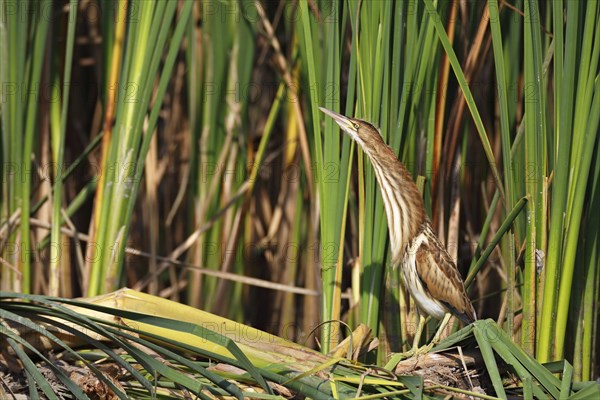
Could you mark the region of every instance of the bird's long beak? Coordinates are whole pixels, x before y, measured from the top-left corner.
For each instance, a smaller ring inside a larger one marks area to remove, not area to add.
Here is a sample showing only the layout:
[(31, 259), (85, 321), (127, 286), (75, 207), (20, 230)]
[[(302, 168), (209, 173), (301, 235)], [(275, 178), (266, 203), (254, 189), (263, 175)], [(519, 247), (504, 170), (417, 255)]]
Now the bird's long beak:
[(348, 133), (352, 138), (357, 139), (357, 133), (355, 128), (354, 123), (351, 119), (345, 116), (330, 110), (323, 107), (318, 107), (322, 112), (334, 119), (335, 122), (339, 125), (341, 129)]

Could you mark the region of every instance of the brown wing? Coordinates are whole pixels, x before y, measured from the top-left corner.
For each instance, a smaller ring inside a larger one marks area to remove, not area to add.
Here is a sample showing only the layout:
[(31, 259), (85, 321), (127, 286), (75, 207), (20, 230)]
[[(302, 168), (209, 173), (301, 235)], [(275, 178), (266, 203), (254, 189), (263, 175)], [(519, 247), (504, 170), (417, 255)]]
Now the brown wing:
[(416, 265), (417, 273), (423, 284), (432, 297), (442, 302), (449, 308), (451, 312), (462, 320), (467, 323), (472, 322), (476, 320), (476, 314), (465, 290), (464, 285), (456, 266), (447, 252), (435, 235), (429, 223), (426, 223), (422, 232), (427, 238), (416, 251)]

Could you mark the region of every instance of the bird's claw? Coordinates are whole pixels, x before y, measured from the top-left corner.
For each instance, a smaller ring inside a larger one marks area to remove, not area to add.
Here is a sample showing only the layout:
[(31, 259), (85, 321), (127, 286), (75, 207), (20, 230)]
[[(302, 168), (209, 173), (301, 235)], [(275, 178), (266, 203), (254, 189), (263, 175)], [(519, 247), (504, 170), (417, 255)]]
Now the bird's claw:
[(429, 353), (436, 344), (437, 343), (432, 342), (428, 344), (420, 347), (416, 350), (416, 355), (423, 355)]
[(413, 357), (415, 354), (415, 350), (414, 348), (405, 352), (399, 353), (398, 352), (398, 356), (400, 356), (400, 359), (407, 359)]
[(426, 354), (430, 352), (432, 349), (437, 343), (432, 342), (432, 343), (418, 347), (414, 347), (409, 350), (405, 352), (399, 353), (397, 353), (401, 360), (402, 359), (406, 359), (414, 357), (418, 357)]
[(393, 369), (397, 366), (400, 361), (411, 359), (414, 359), (415, 362), (418, 362), (418, 358), (430, 352), (433, 347), (438, 343), (432, 341), (430, 344), (422, 346), (414, 346), (409, 350), (405, 352), (392, 354), (390, 360), (386, 366), (386, 369)]

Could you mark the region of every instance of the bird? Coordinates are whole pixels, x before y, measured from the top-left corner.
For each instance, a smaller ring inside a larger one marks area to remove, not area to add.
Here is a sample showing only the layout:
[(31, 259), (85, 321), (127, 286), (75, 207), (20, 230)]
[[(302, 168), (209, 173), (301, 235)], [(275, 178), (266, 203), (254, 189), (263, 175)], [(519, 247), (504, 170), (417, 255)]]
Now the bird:
[[(421, 195), (409, 172), (383, 140), (378, 130), (370, 122), (348, 117), (320, 106), (321, 111), (333, 119), (346, 134), (359, 145), (370, 160), (382, 195), (389, 230), (392, 267), (400, 267), (404, 284), (416, 304), (419, 315), (419, 324), (413, 340), (412, 349), (406, 354), (415, 355), (428, 352), (440, 339), (444, 329), (453, 314), (467, 325), (478, 319), (465, 289), (463, 281), (455, 263), (435, 233), (425, 210)], [(426, 320), (425, 314), (442, 321), (430, 344), (422, 347), (418, 346)]]

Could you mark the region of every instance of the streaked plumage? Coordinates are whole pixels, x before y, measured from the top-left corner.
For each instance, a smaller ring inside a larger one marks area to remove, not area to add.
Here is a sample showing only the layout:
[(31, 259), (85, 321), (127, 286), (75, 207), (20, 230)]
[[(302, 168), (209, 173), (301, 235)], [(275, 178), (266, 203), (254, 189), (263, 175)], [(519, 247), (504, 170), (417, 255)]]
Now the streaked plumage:
[[(334, 119), (338, 125), (358, 143), (369, 158), (375, 172), (383, 197), (389, 229), (393, 266), (402, 266), (402, 273), (405, 284), (420, 311), (438, 319), (445, 318), (436, 337), (438, 338), (450, 312), (466, 323), (473, 322), (476, 318), (475, 312), (465, 290), (463, 282), (455, 264), (433, 231), (431, 224), (425, 212), (421, 196), (409, 173), (393, 152), (384, 142), (377, 129), (367, 122), (347, 117), (323, 108), (319, 109)], [(423, 317), (416, 336), (419, 336), (424, 322)]]
[[(426, 221), (423, 225), (420, 234), (407, 246), (403, 272), (405, 282), (412, 280), (411, 284), (406, 287), (418, 287), (419, 283), (422, 287), (415, 290), (408, 289), (421, 310), (437, 319), (442, 319), (445, 313), (450, 312), (466, 323), (475, 322), (476, 316), (473, 307), (465, 291), (463, 282), (453, 261), (445, 249), (441, 245), (438, 238), (433, 231), (430, 222)], [(427, 302), (417, 300), (417, 292), (427, 292)]]

